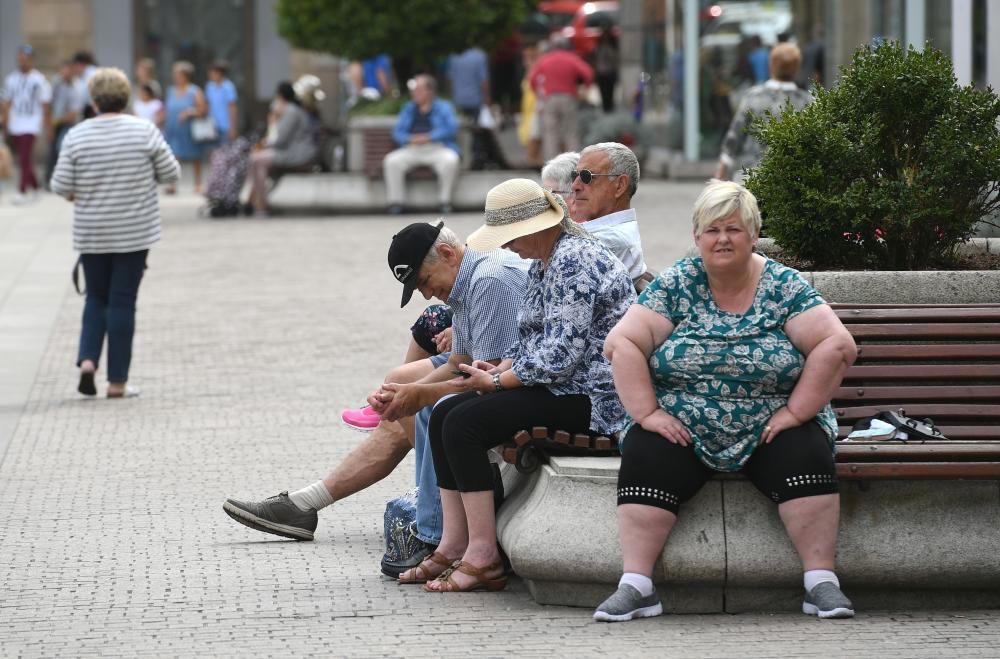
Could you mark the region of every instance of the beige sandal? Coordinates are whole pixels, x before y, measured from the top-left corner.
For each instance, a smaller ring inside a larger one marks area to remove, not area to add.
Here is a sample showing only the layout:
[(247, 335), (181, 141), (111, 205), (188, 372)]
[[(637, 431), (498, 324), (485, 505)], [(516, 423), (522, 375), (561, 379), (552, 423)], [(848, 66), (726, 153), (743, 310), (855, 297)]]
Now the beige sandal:
[[(435, 550), (431, 555), (415, 567), (399, 575), (398, 580), (400, 584), (423, 584), (445, 572), (459, 562), (459, 558), (449, 559), (439, 552)], [(429, 569), (423, 565), (428, 561), (437, 565), (444, 566), (445, 569), (436, 574), (431, 574)], [(413, 578), (404, 579), (403, 575), (407, 572), (414, 572)]]
[[(424, 584), (424, 590), (428, 592), (469, 592), (478, 590), (499, 591), (505, 588), (508, 580), (506, 574), (495, 578), (486, 578), (483, 574), (502, 568), (502, 562), (498, 560), (490, 565), (478, 567), (460, 560), (457, 565), (447, 570), (434, 580), (441, 584), (440, 589), (427, 588), (430, 582)], [(476, 582), (466, 587), (462, 587), (452, 580), (452, 575), (456, 570), (462, 573), (476, 578)]]

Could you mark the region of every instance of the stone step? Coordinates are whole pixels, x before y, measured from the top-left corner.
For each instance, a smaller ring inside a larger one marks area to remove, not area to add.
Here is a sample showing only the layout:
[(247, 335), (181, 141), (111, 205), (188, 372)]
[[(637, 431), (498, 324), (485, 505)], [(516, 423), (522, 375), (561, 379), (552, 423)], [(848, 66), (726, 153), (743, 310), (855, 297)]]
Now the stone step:
[[(289, 174), (282, 177), (269, 196), (269, 204), (277, 210), (314, 209), (337, 211), (383, 212), (387, 205), (385, 183), (381, 180), (373, 180), (360, 173), (328, 173)], [(493, 186), (512, 178), (527, 178), (538, 181), (538, 173), (531, 170), (462, 171), (456, 181), (452, 201), (452, 209), (464, 211), (483, 211), (486, 195)], [(413, 180), (407, 182), (406, 209), (435, 211), (439, 208), (437, 180)]]

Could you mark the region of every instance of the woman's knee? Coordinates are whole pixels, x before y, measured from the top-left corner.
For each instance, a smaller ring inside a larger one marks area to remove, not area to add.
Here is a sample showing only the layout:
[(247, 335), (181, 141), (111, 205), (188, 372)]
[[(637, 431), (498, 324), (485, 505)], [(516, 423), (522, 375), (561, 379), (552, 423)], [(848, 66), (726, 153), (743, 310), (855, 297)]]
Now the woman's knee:
[(758, 447), (745, 469), (755, 486), (778, 505), (796, 499), (839, 493), (839, 489), (834, 456), (825, 433), (816, 422), (810, 422), (801, 426), (789, 429), (778, 435), (772, 443)]

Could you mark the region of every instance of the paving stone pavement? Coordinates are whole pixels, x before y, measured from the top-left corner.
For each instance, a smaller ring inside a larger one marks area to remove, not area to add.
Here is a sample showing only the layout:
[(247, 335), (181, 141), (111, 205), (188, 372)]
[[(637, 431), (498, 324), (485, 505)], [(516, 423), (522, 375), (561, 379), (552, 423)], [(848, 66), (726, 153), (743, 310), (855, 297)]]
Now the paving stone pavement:
[[(412, 456), (386, 481), (323, 512), (315, 543), (297, 543), (254, 532), (231, 521), (220, 508), (225, 496), (263, 497), (316, 480), (361, 437), (338, 421), (341, 408), (356, 404), (402, 354), (409, 324), (421, 305), (398, 310), (399, 287), (386, 272), (385, 251), (391, 236), (406, 220), (378, 216), (314, 217), (211, 221), (194, 217), (194, 197), (164, 199), (165, 240), (153, 250), (140, 297), (132, 378), (143, 394), (131, 400), (83, 400), (76, 396), (74, 360), (82, 304), (65, 283), (41, 289), (37, 318), (15, 314), (3, 303), (34, 292), (30, 267), (0, 267), (0, 347), (41, 347), (5, 374), (16, 381), (3, 408), (17, 419), (5, 437), (0, 425), (0, 657), (103, 656), (639, 656), (998, 656), (999, 612), (863, 612), (853, 621), (820, 621), (797, 614), (670, 616), (618, 625), (592, 623), (589, 610), (536, 605), (517, 579), (501, 594), (433, 595), (388, 581), (378, 574), (383, 504), (413, 483)], [(0, 207), (0, 237), (19, 254), (34, 254), (37, 271), (66, 277), (70, 263), (70, 206), (50, 197), (25, 210)], [(644, 185), (637, 199), (650, 266), (661, 268), (689, 244), (689, 209), (698, 185)], [(473, 214), (448, 219), (465, 235), (479, 222)], [(31, 333), (2, 330), (32, 320)]]

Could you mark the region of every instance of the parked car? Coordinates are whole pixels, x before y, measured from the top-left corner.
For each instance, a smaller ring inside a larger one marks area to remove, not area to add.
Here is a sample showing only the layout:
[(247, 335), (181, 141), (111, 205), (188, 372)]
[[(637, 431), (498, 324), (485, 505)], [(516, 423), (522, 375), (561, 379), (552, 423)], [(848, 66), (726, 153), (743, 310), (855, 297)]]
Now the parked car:
[(583, 58), (590, 59), (602, 32), (610, 28), (615, 37), (620, 37), (619, 20), (619, 2), (615, 0), (583, 3), (575, 12), (570, 23), (561, 29), (560, 34), (569, 39), (575, 51)]

